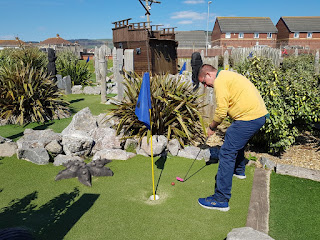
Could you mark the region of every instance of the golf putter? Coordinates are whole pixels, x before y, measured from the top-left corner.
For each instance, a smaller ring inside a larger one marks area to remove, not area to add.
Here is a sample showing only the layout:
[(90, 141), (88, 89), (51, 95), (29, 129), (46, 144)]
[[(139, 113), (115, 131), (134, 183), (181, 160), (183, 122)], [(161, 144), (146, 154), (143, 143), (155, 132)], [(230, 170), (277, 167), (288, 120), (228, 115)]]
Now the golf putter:
[(184, 178), (176, 177), (176, 181), (177, 180), (181, 182), (184, 182), (186, 178), (194, 163), (197, 159), (197, 158), (199, 155), (202, 149), (200, 148), (199, 152), (198, 153), (192, 163)]

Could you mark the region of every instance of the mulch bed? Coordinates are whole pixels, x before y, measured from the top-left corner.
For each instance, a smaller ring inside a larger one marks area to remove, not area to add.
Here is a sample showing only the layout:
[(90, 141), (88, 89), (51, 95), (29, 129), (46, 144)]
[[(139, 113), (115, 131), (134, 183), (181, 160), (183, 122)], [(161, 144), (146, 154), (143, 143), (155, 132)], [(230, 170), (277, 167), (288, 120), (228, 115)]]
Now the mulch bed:
[[(320, 170), (320, 135), (319, 131), (312, 134), (307, 131), (297, 137), (295, 144), (290, 147), (283, 153), (279, 156), (275, 156), (267, 153), (266, 152), (262, 152), (258, 149), (248, 147), (246, 151), (246, 156), (251, 156), (255, 157), (259, 160), (260, 157), (265, 157), (271, 160), (276, 163), (289, 165), (301, 167), (309, 169)], [(224, 124), (218, 127), (218, 129), (215, 134), (208, 139), (207, 144), (211, 146), (221, 146), (223, 143), (224, 134), (227, 128)], [(262, 168), (262, 165), (257, 161), (257, 166)]]

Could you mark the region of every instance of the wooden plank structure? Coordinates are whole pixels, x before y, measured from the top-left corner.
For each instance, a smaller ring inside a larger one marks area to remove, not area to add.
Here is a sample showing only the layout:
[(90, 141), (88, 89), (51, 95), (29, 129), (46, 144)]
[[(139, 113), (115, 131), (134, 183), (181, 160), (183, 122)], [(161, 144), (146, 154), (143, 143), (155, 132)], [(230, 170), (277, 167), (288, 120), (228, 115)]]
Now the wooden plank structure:
[(177, 41), (175, 41), (175, 37), (174, 28), (165, 28), (159, 29), (160, 25), (151, 25), (149, 29), (147, 22), (129, 23), (131, 18), (122, 20), (112, 23), (115, 25), (113, 29), (113, 43), (116, 48), (129, 49), (134, 49), (134, 71), (140, 75), (144, 72), (150, 72), (153, 74), (161, 74), (166, 73), (177, 74)]

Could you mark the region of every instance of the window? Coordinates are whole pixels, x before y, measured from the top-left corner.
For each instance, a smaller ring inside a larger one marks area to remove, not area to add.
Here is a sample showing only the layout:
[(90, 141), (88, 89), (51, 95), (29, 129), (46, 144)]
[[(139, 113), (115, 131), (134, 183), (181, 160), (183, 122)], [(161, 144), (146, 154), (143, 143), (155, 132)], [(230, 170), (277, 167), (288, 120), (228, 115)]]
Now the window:
[(312, 32), (308, 32), (307, 34), (307, 38), (312, 38)]
[(267, 33), (267, 37), (268, 39), (272, 38), (272, 33)]
[(226, 38), (231, 38), (231, 33), (230, 32), (226, 32), (225, 37)]
[(244, 33), (240, 32), (238, 37), (240, 38), (244, 38)]
[(259, 38), (259, 33), (254, 33), (254, 38)]
[(299, 38), (299, 32), (295, 32), (294, 34), (294, 38)]

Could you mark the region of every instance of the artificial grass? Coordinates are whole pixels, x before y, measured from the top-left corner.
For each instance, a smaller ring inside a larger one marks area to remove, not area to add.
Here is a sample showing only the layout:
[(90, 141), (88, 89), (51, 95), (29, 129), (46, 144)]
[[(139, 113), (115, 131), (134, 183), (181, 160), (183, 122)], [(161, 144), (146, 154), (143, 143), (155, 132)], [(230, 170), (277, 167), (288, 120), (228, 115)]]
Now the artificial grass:
[(320, 239), (320, 203), (319, 199), (320, 191), (320, 186), (319, 182), (287, 176), (280, 175), (273, 173), (271, 174), (270, 195), (270, 212), (269, 235), (275, 239), (287, 240), (314, 239)]
[[(12, 140), (16, 141), (22, 136), (25, 129), (30, 128), (37, 130), (43, 130), (48, 128), (54, 131), (59, 133), (68, 126), (72, 119), (72, 117), (58, 120), (54, 120), (44, 123), (31, 123), (23, 126), (17, 125), (8, 125), (0, 126), (0, 136), (12, 139)], [(71, 94), (65, 96), (64, 99), (70, 103), (70, 108), (73, 114), (88, 106), (89, 106), (90, 110), (93, 115), (98, 115), (101, 113), (107, 113), (113, 106), (111, 105), (101, 104), (101, 95)]]
[[(205, 166), (204, 160), (195, 162), (186, 181), (182, 183), (175, 180), (176, 176), (184, 177), (193, 160), (170, 156), (166, 158), (154, 158), (155, 176), (155, 184), (160, 200), (156, 201), (147, 200), (152, 193), (151, 161), (149, 157), (137, 156), (126, 161), (115, 160), (108, 165), (114, 172), (114, 177), (93, 177), (91, 188), (80, 184), (76, 178), (57, 181), (53, 179), (63, 167), (57, 167), (52, 164), (41, 166), (13, 157), (0, 159), (0, 228), (19, 226), (23, 226), (31, 229), (38, 239), (201, 239), (224, 239), (232, 229), (245, 226), (251, 191), (254, 168), (247, 167), (247, 180), (234, 179), (229, 212), (223, 212), (205, 209), (198, 205), (197, 201), (198, 197), (205, 197), (213, 193), (214, 183), (214, 177), (217, 171), (217, 164)], [(171, 186), (171, 182), (175, 182), (175, 186)]]

